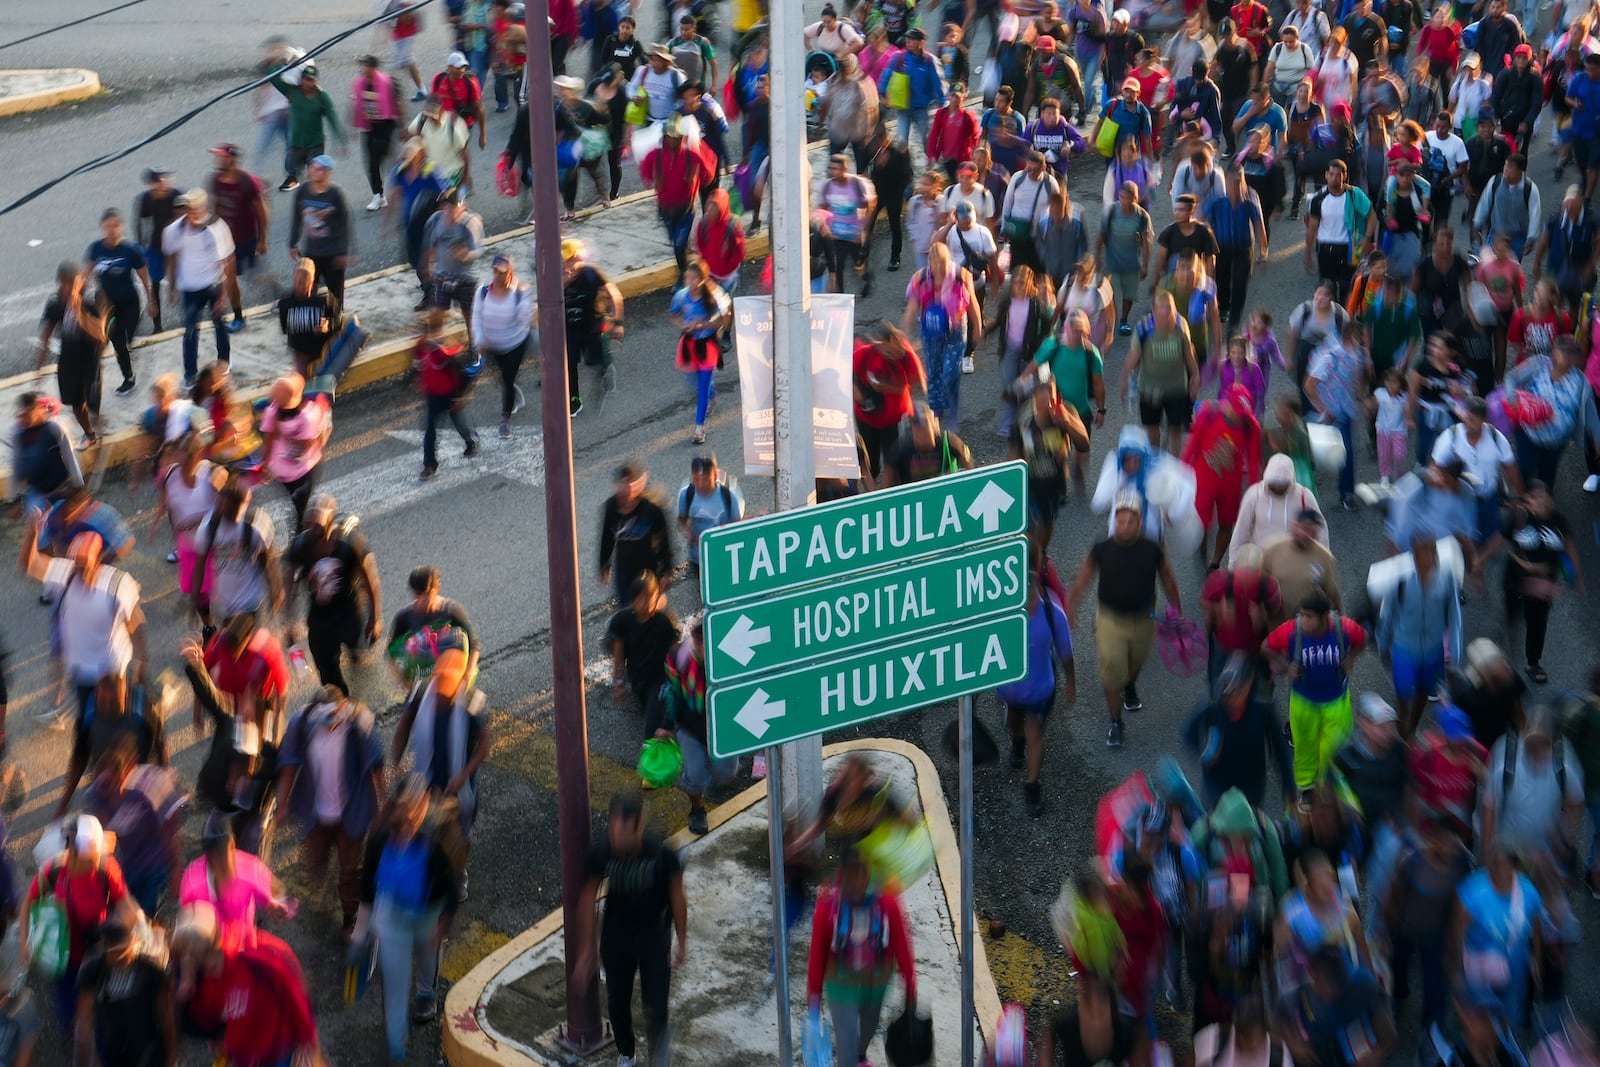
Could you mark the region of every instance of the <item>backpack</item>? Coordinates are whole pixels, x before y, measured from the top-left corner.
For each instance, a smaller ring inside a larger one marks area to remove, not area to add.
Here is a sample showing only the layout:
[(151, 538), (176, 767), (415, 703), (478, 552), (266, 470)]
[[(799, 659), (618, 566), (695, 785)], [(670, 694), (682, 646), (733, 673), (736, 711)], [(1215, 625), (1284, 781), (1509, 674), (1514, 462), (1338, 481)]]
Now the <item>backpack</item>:
[[(1487, 218), (1492, 227), (1495, 202), (1504, 183), (1502, 176), (1496, 174), (1492, 180), (1492, 190), (1488, 195), (1489, 202), (1487, 210)], [(1532, 183), (1525, 179), (1522, 184), (1522, 193), (1525, 211), (1529, 209), (1531, 202)]]
[[(729, 485), (720, 479), (717, 485), (721, 498), (725, 515), (730, 522), (734, 520), (736, 516), (733, 499)], [(678, 518), (688, 518), (691, 503), (690, 495), (693, 490), (693, 485), (685, 485), (680, 491), (678, 503)]]
[[(239, 523), (241, 540), (246, 550), (246, 554), (259, 566), (264, 569), (270, 564), (268, 549), (255, 526), (255, 521), (261, 514), (261, 508), (253, 505), (247, 508)], [(208, 553), (215, 552), (216, 536), (223, 517), (213, 508), (205, 527), (205, 535)]]
[[(1337, 609), (1329, 612), (1329, 629), (1335, 634), (1341, 668), (1345, 663), (1349, 647), (1349, 637), (1342, 625), (1343, 621)], [(1289, 663), (1298, 664), (1301, 659), (1304, 642), (1302, 625), (1297, 613), (1291, 640)]]
[[(48, 890), (42, 890), (29, 909), (29, 943), (31, 947), (33, 968), (42, 977), (57, 981), (68, 973), (72, 937), (66, 901), (60, 892), (66, 875), (64, 862), (41, 871), (39, 877), (41, 884), (49, 878)], [(103, 868), (97, 867), (95, 872), (104, 884), (109, 907), (110, 880)]]
[[(889, 955), (889, 927), (876, 896), (870, 896), (863, 904), (854, 906), (839, 901), (832, 940), (832, 950), (841, 970), (854, 974), (867, 975), (877, 972)], [(867, 937), (857, 943), (850, 938), (852, 924), (851, 915), (852, 907), (869, 909), (870, 915)]]
[[(1505, 744), (1500, 794), (1500, 804), (1502, 809), (1511, 790), (1516, 773), (1518, 736), (1515, 732), (1508, 732), (1505, 736)], [(1552, 759), (1555, 770), (1559, 797), (1565, 798), (1567, 778), (1565, 738), (1558, 737), (1554, 741)]]

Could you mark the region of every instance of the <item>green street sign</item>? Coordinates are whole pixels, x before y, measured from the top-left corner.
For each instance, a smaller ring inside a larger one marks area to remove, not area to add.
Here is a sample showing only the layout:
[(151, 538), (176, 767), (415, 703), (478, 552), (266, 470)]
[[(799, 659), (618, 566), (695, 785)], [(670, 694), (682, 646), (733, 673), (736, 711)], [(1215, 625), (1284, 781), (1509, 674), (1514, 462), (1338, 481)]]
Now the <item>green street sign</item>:
[(1027, 672), (1027, 614), (1017, 612), (935, 632), (868, 651), (711, 689), (709, 700), (710, 747), (714, 757), (725, 758), (886, 717), (1020, 680)]
[(710, 681), (717, 684), (749, 675), (780, 670), (817, 659), (860, 650), (886, 640), (899, 640), (975, 620), (990, 614), (1021, 609), (1026, 605), (1028, 545), (1026, 537), (1016, 537), (966, 552), (946, 554), (848, 580), (812, 586), (796, 592), (712, 610), (705, 617)]
[(701, 542), (702, 601), (709, 607), (787, 591), (815, 583), (830, 581), (940, 553), (968, 549), (984, 542), (1025, 532), (1027, 520), (1027, 465), (1021, 460), (946, 475), (914, 484), (723, 526), (705, 532)]

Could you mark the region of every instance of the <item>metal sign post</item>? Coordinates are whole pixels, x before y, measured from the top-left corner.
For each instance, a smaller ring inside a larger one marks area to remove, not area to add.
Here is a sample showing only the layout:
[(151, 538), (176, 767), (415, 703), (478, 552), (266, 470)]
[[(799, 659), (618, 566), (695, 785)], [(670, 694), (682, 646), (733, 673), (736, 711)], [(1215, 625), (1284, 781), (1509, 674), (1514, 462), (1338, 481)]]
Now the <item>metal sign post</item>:
[(772, 915), (772, 962), (774, 977), (774, 991), (778, 1012), (778, 1064), (782, 1067), (790, 1067), (794, 1062), (792, 1043), (787, 941), (784, 835), (784, 803), (781, 768), (782, 749), (774, 746), (767, 750), (768, 767), (767, 782)]
[(959, 810), (960, 893), (961, 1035), (961, 1067), (975, 1067), (975, 1046), (973, 1029), (974, 1013), (974, 870), (973, 857), (974, 837), (972, 824), (974, 801), (973, 766), (973, 724), (974, 698), (968, 694), (959, 700)]

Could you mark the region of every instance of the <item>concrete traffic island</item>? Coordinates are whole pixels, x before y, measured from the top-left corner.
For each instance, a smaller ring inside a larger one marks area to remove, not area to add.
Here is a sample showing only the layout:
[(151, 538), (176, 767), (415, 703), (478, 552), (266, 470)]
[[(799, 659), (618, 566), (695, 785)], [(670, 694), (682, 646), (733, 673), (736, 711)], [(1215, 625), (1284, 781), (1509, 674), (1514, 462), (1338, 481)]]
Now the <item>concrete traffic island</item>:
[[(689, 930), (687, 963), (673, 975), (669, 1017), (673, 1034), (673, 1062), (684, 1067), (750, 1067), (776, 1060), (777, 1010), (767, 979), (770, 915), (765, 783), (757, 783), (710, 813), (710, 833), (698, 839), (683, 830), (668, 840), (684, 857)], [(615, 1062), (616, 1052), (610, 1045), (584, 1058), (562, 1051), (555, 1037), (565, 1018), (562, 914), (556, 911), (483, 960), (448, 992), (442, 1036), (445, 1058), (452, 1067), (594, 1067)], [(932, 761), (915, 746), (889, 739), (866, 739), (827, 747), (823, 758), (830, 779), (845, 754), (864, 751), (904, 800), (916, 799), (926, 813), (937, 855), (935, 867), (901, 897), (916, 950), (919, 1006), (935, 1024), (935, 1064), (955, 1064), (960, 1053), (959, 859), (954, 828)], [(811, 930), (809, 917), (794, 929), (790, 945), (791, 1014), (797, 1059), (806, 1010), (805, 977)], [(975, 1009), (983, 1043), (1002, 1007), (980, 938), (975, 941)], [(869, 1056), (883, 1064), (882, 1031), (903, 1009), (901, 985), (895, 980)], [(635, 998), (634, 1021), (642, 1035), (643, 1015)]]
[(102, 90), (100, 81), (95, 71), (73, 68), (55, 69), (0, 70), (0, 117), (45, 109), (63, 103), (79, 101), (96, 95)]

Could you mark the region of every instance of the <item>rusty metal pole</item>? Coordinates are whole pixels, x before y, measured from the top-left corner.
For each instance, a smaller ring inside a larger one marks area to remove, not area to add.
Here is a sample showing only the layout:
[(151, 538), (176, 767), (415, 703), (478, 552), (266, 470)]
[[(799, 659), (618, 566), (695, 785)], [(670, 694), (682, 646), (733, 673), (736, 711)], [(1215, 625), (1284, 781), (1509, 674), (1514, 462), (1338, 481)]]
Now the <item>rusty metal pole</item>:
[(592, 933), (593, 916), (579, 916), (580, 899), (586, 878), (585, 858), (592, 837), (579, 575), (563, 293), (555, 122), (549, 26), (545, 5), (527, 5), (526, 95), (528, 99), (538, 305), (537, 327), (541, 353), (542, 416), (545, 460), (546, 534), (551, 621), (560, 848), (567, 989), (566, 1041), (580, 1051), (598, 1046), (602, 1040), (597, 973), (580, 980), (574, 975), (574, 963), (583, 953), (577, 939)]

